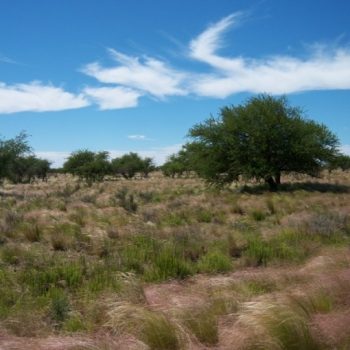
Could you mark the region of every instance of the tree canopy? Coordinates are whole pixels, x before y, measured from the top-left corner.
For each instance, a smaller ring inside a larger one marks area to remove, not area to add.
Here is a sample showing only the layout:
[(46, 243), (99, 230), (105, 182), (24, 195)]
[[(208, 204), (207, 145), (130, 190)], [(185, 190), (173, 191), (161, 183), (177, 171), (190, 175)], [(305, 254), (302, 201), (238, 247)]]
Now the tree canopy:
[(90, 183), (97, 181), (102, 181), (106, 175), (111, 172), (111, 166), (109, 160), (109, 156), (108, 152), (94, 152), (87, 150), (79, 150), (72, 153), (64, 164), (63, 167), (64, 172), (70, 173), (80, 178), (85, 180)]
[(338, 148), (338, 139), (326, 126), (305, 118), (300, 108), (290, 106), (285, 97), (274, 97), (267, 95), (260, 95), (250, 99), (243, 105), (223, 107), (218, 118), (211, 117), (203, 123), (197, 124), (189, 132), (189, 136), (194, 140), (185, 146), (185, 151), (189, 153), (194, 169), (198, 174), (212, 183), (221, 184), (229, 183), (237, 179), (241, 176), (248, 179), (264, 180), (274, 190), (280, 183), (281, 173), (300, 173), (317, 176), (322, 169), (339, 155)]
[(112, 167), (112, 170), (115, 175), (120, 175), (127, 179), (133, 178), (137, 173), (141, 173), (143, 176), (147, 177), (150, 172), (154, 169), (154, 165), (152, 159), (147, 157), (146, 158), (142, 158), (136, 153), (131, 152), (120, 157), (113, 159), (111, 163)]
[(30, 182), (35, 178), (46, 179), (47, 173), (50, 167), (50, 162), (44, 159), (40, 159), (33, 155), (32, 150), (28, 143), (28, 137), (26, 133), (22, 132), (19, 135), (12, 139), (0, 139), (0, 181), (7, 179), (12, 182), (16, 183), (25, 182)]

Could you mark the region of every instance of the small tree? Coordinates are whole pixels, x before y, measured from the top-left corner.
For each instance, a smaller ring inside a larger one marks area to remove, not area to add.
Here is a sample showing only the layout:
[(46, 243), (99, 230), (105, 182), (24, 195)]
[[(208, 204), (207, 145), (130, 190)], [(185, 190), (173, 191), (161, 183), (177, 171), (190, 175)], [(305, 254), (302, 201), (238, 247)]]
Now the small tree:
[(130, 179), (134, 177), (138, 173), (140, 173), (147, 177), (150, 171), (154, 170), (154, 166), (153, 162), (151, 158), (146, 158), (142, 159), (137, 153), (130, 152), (130, 153), (124, 155), (120, 157), (113, 159), (111, 163), (112, 167), (112, 170), (114, 174), (123, 176), (126, 179)]
[(334, 157), (334, 159), (330, 162), (329, 167), (329, 171), (339, 168), (344, 171), (349, 170), (350, 168), (350, 156), (343, 154), (339, 154), (338, 156)]
[(185, 151), (187, 150), (182, 150), (175, 154), (171, 155), (161, 168), (163, 173), (165, 176), (174, 178), (176, 176), (181, 177), (185, 172), (189, 172), (191, 169), (190, 161), (191, 163), (191, 161), (188, 156), (188, 152)]
[(155, 170), (155, 165), (152, 158), (148, 157), (147, 157), (143, 159), (142, 160), (142, 167), (140, 170), (140, 171), (143, 175), (146, 178), (150, 175), (148, 174)]
[(16, 157), (11, 163), (8, 169), (8, 179), (14, 183), (30, 183), (33, 179), (37, 178), (43, 180), (43, 181), (47, 179), (47, 174), (50, 169), (50, 163), (48, 160), (40, 159), (32, 155)]
[(108, 152), (97, 152), (97, 153), (87, 150), (79, 150), (72, 153), (64, 164), (63, 167), (64, 172), (69, 173), (82, 179), (90, 183), (97, 181), (102, 181), (106, 175), (111, 172), (111, 166), (109, 160), (108, 161), (109, 156)]
[(6, 140), (0, 140), (0, 179), (1, 183), (5, 178), (10, 178), (12, 175), (12, 169), (19, 158), (23, 157), (30, 153), (32, 148), (28, 145), (27, 134), (23, 132), (19, 134), (19, 135), (12, 139)]
[(186, 145), (186, 150), (191, 156), (193, 165), (198, 174), (212, 183), (220, 184), (229, 183), (242, 176), (249, 179), (263, 179), (269, 186), (271, 190), (275, 190), (281, 182), (281, 173), (300, 173), (317, 176), (328, 163), (338, 155), (338, 139), (326, 126), (304, 118), (302, 112), (298, 107), (290, 107), (285, 97), (277, 98), (267, 95), (261, 95), (250, 99), (243, 105), (222, 108), (218, 119), (211, 118), (203, 123), (196, 125), (190, 130), (189, 134), (195, 141)]

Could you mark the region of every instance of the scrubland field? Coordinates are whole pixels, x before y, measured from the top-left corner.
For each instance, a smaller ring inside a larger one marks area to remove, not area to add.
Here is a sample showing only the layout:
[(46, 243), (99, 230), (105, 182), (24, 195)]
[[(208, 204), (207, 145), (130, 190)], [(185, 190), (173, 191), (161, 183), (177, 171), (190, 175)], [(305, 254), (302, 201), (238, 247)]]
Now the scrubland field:
[(283, 178), (284, 185), (279, 192), (271, 193), (259, 185), (243, 184), (222, 190), (209, 188), (198, 178), (171, 179), (154, 172), (148, 179), (108, 181), (88, 186), (67, 175), (50, 176), (49, 181), (23, 185), (5, 184), (1, 190), (0, 205), (0, 349), (122, 349), (296, 349), (350, 349), (350, 172), (334, 172), (317, 180), (306, 177)]

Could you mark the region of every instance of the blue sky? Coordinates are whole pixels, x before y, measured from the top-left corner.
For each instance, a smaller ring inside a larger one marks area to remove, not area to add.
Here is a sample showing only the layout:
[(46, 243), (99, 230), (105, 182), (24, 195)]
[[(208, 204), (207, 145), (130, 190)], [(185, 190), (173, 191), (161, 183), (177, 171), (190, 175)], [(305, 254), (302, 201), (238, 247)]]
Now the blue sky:
[(83, 148), (111, 151), (112, 157), (130, 151), (153, 157), (159, 163), (181, 146), (190, 127), (212, 115), (216, 115), (222, 106), (241, 103), (253, 94), (267, 92), (275, 95), (286, 94), (291, 104), (303, 107), (307, 116), (327, 125), (339, 136), (344, 151), (350, 152), (350, 2), (346, 0), (262, 0), (258, 1), (240, 0), (59, 0), (1, 0), (0, 6), (0, 135), (9, 139), (24, 129), (30, 136), (30, 142), (35, 152), (59, 165), (71, 151)]

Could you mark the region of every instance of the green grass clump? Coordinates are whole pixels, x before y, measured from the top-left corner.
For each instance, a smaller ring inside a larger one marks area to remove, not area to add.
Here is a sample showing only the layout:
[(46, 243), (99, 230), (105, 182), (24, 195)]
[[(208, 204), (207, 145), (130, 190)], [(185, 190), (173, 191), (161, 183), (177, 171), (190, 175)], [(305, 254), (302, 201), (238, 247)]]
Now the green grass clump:
[(159, 281), (166, 280), (171, 278), (175, 278), (182, 279), (188, 276), (193, 274), (193, 270), (190, 265), (180, 254), (177, 250), (175, 246), (169, 244), (162, 247), (159, 253), (155, 252), (155, 256), (150, 269), (146, 271), (144, 277), (146, 281)]
[(232, 268), (232, 262), (230, 257), (226, 254), (217, 249), (210, 251), (201, 257), (198, 262), (198, 269), (200, 272), (211, 273), (221, 273), (230, 271)]
[(243, 304), (243, 310), (237, 321), (244, 327), (248, 328), (253, 333), (249, 343), (249, 349), (265, 349), (288, 350), (319, 350), (321, 348), (317, 341), (313, 338), (310, 327), (309, 321), (311, 316), (310, 309), (298, 301), (293, 299), (285, 299), (287, 300), (268, 301), (248, 302)]
[(203, 307), (201, 308), (195, 308), (188, 310), (184, 316), (184, 325), (188, 328), (190, 332), (194, 334), (199, 341), (204, 344), (210, 346), (217, 344), (219, 339), (218, 328), (218, 323), (217, 316), (210, 307)]
[(65, 319), (64, 324), (63, 322), (62, 328), (64, 331), (72, 333), (77, 332), (85, 331), (87, 330), (87, 326), (81, 316), (77, 313), (72, 313), (74, 314), (69, 314), (68, 318), (66, 315)]
[(247, 264), (253, 266), (258, 266), (262, 265), (265, 266), (273, 262), (299, 262), (305, 259), (309, 255), (307, 250), (304, 246), (299, 244), (299, 240), (294, 240), (292, 236), (288, 235), (282, 233), (282, 234), (276, 236), (269, 240), (265, 240), (261, 237), (257, 235), (253, 236), (248, 239), (247, 249), (243, 253)]
[(243, 254), (248, 265), (257, 266), (263, 265), (264, 266), (274, 262), (292, 262), (297, 263), (303, 261), (317, 251), (322, 245), (329, 244), (341, 244), (347, 242), (346, 236), (336, 232), (332, 235), (315, 234), (311, 235), (302, 231), (287, 229), (289, 230), (284, 230), (280, 233), (275, 235), (269, 239), (263, 239), (259, 234), (250, 235), (247, 240), (247, 247)]
[(49, 291), (51, 287), (67, 287), (73, 290), (77, 289), (83, 281), (83, 268), (79, 263), (52, 259), (42, 265), (40, 269), (33, 267), (29, 267), (23, 271), (20, 278), (21, 282), (26, 284), (30, 289), (34, 295), (42, 295)]
[(194, 270), (191, 265), (190, 261), (186, 259), (183, 249), (180, 245), (173, 241), (164, 241), (145, 235), (139, 235), (134, 237), (129, 244), (124, 244), (121, 250), (121, 269), (124, 271), (131, 271), (143, 276), (146, 281), (160, 281), (175, 278), (179, 278), (181, 279), (193, 274)]
[(259, 209), (257, 209), (253, 210), (250, 214), (250, 216), (256, 221), (261, 221), (265, 220), (266, 216), (267, 216), (265, 212)]
[(108, 314), (109, 321), (107, 321), (106, 326), (111, 332), (118, 334), (122, 333), (131, 334), (146, 344), (152, 350), (179, 350), (183, 348), (182, 343), (182, 337), (180, 332), (178, 326), (169, 319), (163, 313), (152, 311), (141, 305), (120, 302), (112, 305)]
[(68, 318), (68, 316), (70, 309), (70, 303), (68, 298), (65, 292), (61, 289), (56, 288), (52, 288), (49, 292), (50, 300), (51, 298), (50, 309), (50, 315), (53, 321), (57, 326), (61, 326), (64, 321)]

